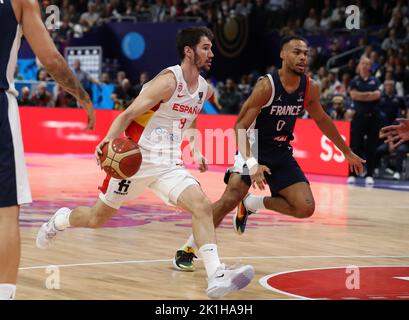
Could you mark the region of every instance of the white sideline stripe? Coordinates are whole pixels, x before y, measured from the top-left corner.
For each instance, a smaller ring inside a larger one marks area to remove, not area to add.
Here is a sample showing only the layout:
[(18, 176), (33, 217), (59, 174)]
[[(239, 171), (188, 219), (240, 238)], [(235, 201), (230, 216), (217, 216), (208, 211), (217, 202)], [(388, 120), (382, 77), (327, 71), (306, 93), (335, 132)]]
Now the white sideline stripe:
[[(355, 258), (376, 259), (380, 258), (401, 259), (409, 259), (409, 256), (254, 256), (252, 257), (221, 257), (222, 260), (243, 260), (260, 259), (258, 260), (267, 259), (314, 259), (337, 258)], [(95, 266), (102, 265), (128, 264), (137, 264), (165, 262), (171, 262), (173, 259), (159, 259), (155, 260), (140, 260), (118, 261), (113, 261), (99, 262), (87, 263), (69, 264), (57, 265), (51, 264), (39, 266), (23, 267), (19, 268), (19, 270), (27, 270), (49, 268), (47, 267), (53, 266), (62, 268), (65, 267)], [(202, 260), (201, 258), (196, 260)]]

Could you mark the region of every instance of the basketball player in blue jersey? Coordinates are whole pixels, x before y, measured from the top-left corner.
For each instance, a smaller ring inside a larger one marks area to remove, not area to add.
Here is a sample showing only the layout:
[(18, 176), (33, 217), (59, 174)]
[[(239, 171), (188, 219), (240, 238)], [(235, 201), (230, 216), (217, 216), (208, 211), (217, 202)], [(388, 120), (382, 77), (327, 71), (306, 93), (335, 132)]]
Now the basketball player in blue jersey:
[[(234, 167), (229, 169), (226, 173), (225, 180), (227, 186), (220, 200), (213, 204), (214, 220), (215, 226), (219, 225), (225, 216), (237, 206), (238, 208), (233, 222), (236, 232), (240, 234), (244, 232), (248, 216), (260, 209), (268, 209), (298, 218), (308, 218), (313, 214), (315, 207), (314, 200), (309, 183), (294, 157), (290, 142), (293, 138), (293, 131), (297, 117), (306, 110), (324, 134), (342, 151), (353, 170), (357, 173), (362, 173), (365, 161), (352, 152), (340, 135), (331, 119), (325, 112), (320, 103), (320, 88), (314, 81), (304, 74), (307, 61), (308, 48), (306, 40), (298, 36), (290, 36), (282, 40), (280, 55), (282, 62), (282, 68), (271, 75), (267, 75), (259, 79), (251, 95), (244, 104), (235, 125), (235, 129), (239, 152), (236, 156)], [(196, 255), (194, 250), (195, 244), (194, 239), (191, 235), (186, 243), (176, 252), (173, 264), (176, 269), (184, 271), (194, 271), (193, 259)], [(250, 186), (258, 186), (259, 190), (264, 190), (267, 183), (270, 189), (272, 196), (256, 196), (248, 194)]]
[(66, 91), (73, 95), (86, 110), (88, 115), (88, 123), (87, 128), (93, 129), (95, 121), (95, 115), (91, 100), (78, 81), (56, 48), (43, 24), (39, 7), (36, 0), (0, 0), (0, 7), (0, 131), (0, 251), (0, 300), (14, 299), (15, 295), (18, 269), (20, 258), (20, 238), (18, 225), (19, 205), (31, 202), (31, 196), (25, 164), (18, 108), (16, 97), (18, 93), (15, 88), (13, 80), (21, 36), (24, 35), (36, 55), (49, 73)]

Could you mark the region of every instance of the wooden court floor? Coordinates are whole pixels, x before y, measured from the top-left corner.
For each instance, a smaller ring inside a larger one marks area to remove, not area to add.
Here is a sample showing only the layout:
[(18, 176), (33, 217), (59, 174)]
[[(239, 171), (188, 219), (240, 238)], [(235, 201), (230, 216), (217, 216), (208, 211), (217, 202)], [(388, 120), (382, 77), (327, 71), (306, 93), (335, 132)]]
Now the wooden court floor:
[[(193, 273), (184, 273), (172, 270), (171, 257), (191, 232), (190, 214), (165, 205), (148, 191), (139, 198), (125, 205), (115, 217), (102, 229), (69, 229), (59, 236), (51, 250), (36, 249), (35, 238), (39, 226), (51, 216), (57, 208), (64, 206), (92, 205), (98, 194), (97, 188), (104, 176), (90, 157), (80, 157), (28, 155), (27, 161), (34, 202), (29, 206), (22, 207), (20, 219), (22, 239), (22, 258), (19, 274), (17, 299), (207, 299), (205, 292), (207, 284), (204, 268), (200, 260), (196, 261), (197, 270)], [(256, 268), (255, 278), (247, 288), (225, 297), (239, 300), (256, 299), (409, 299), (409, 192), (403, 191), (347, 186), (342, 179), (310, 179), (317, 206), (314, 216), (308, 219), (300, 220), (272, 212), (262, 212), (250, 217), (245, 235), (239, 236), (233, 231), (230, 213), (217, 232), (220, 257), (228, 264), (242, 263), (251, 264)], [(201, 181), (203, 189), (212, 200), (217, 200), (224, 190), (223, 172), (214, 171), (203, 174), (193, 171), (194, 175)]]

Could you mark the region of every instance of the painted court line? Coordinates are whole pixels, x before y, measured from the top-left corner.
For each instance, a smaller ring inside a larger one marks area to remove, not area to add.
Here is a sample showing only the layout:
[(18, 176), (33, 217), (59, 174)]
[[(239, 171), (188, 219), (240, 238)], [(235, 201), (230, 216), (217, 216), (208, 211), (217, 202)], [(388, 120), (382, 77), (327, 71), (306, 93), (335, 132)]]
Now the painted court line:
[[(335, 259), (350, 258), (379, 259), (379, 258), (392, 259), (409, 259), (409, 256), (360, 256), (355, 256), (264, 256), (242, 257), (220, 257), (224, 260), (251, 260), (274, 259), (320, 259), (333, 258)], [(139, 260), (117, 261), (96, 262), (90, 263), (67, 264), (59, 265), (55, 265), (51, 264), (39, 266), (23, 267), (19, 268), (19, 270), (23, 270), (42, 269), (54, 266), (62, 268), (67, 267), (96, 266), (101, 265), (129, 264), (143, 264), (163, 262), (171, 262), (173, 259), (158, 259), (156, 260)], [(198, 260), (203, 260), (199, 258)]]

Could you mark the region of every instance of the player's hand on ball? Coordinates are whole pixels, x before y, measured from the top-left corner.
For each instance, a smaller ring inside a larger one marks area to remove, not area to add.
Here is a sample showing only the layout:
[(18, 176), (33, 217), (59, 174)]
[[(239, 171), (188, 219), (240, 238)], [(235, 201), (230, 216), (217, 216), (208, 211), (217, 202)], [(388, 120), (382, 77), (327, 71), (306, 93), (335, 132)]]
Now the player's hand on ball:
[(102, 165), (101, 164), (101, 160), (100, 157), (102, 154), (102, 148), (105, 144), (109, 143), (110, 140), (108, 138), (104, 138), (96, 147), (94, 155), (98, 166)]
[(252, 184), (253, 188), (257, 188), (254, 186), (257, 185), (260, 190), (264, 190), (265, 189), (264, 185), (268, 184), (265, 178), (265, 172), (269, 174), (271, 174), (271, 172), (269, 168), (267, 166), (263, 165), (257, 165), (257, 167), (254, 174), (253, 174), (250, 172)]
[(363, 172), (363, 164), (367, 161), (361, 158), (351, 151), (349, 152), (344, 154), (346, 158), (346, 159), (349, 163), (350, 169), (352, 171), (356, 173), (354, 174), (361, 175)]

